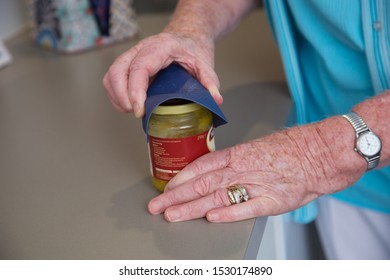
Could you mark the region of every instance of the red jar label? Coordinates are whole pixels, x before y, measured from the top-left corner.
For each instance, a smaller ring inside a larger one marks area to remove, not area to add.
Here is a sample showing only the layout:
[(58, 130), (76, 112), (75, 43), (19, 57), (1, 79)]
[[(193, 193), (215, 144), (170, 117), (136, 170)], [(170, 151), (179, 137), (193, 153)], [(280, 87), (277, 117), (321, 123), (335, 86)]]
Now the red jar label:
[(173, 178), (176, 174), (188, 164), (197, 158), (211, 151), (215, 151), (214, 136), (214, 131), (213, 128), (198, 135), (182, 138), (159, 138), (148, 135), (148, 144), (151, 163), (151, 174), (158, 179), (168, 181)]

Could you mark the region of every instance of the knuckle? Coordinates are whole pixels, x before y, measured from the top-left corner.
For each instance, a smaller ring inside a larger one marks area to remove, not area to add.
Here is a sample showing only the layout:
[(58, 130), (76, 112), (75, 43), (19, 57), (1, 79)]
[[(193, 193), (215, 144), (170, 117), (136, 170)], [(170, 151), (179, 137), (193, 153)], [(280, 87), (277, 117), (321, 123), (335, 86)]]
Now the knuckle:
[(171, 191), (173, 192), (166, 193), (165, 200), (166, 206), (165, 204), (166, 208), (167, 208), (174, 205), (178, 204), (180, 200), (181, 199), (177, 196), (175, 191)]
[(226, 166), (230, 166), (233, 161), (234, 157), (234, 147), (232, 148), (227, 150), (226, 154), (225, 155), (225, 160)]
[(253, 217), (263, 216), (265, 211), (265, 210), (261, 203), (257, 202), (253, 202), (255, 203), (249, 203), (248, 206), (248, 214)]
[(193, 191), (200, 196), (203, 197), (209, 194), (210, 188), (210, 183), (208, 178), (204, 176), (202, 176), (195, 180), (195, 181), (193, 185)]
[(192, 169), (193, 169), (195, 174), (201, 174), (204, 168), (204, 164), (203, 161), (204, 155), (203, 158), (201, 157), (195, 160), (191, 163)]
[(129, 71), (130, 73), (135, 71), (139, 71), (145, 69), (147, 65), (148, 64), (144, 62), (146, 61), (142, 61), (142, 59), (135, 58), (130, 64), (129, 67)]
[(228, 206), (232, 204), (230, 202), (227, 195), (227, 191), (223, 189), (218, 189), (220, 190), (215, 191), (213, 195), (213, 199), (216, 205), (221, 206)]
[(224, 155), (224, 165), (226, 168), (230, 168), (234, 170), (234, 168), (233, 168), (235, 164), (236, 159), (236, 155), (238, 151), (237, 150), (237, 146), (234, 146), (226, 150), (226, 152)]

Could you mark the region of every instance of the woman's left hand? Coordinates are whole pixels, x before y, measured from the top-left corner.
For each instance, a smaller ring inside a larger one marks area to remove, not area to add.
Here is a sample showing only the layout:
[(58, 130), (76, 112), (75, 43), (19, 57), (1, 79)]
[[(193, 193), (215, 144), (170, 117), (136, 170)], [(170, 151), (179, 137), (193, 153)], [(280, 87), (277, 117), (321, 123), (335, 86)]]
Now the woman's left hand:
[[(276, 215), (296, 209), (313, 200), (322, 194), (331, 193), (348, 186), (351, 182), (334, 160), (327, 144), (318, 132), (314, 124), (302, 127), (296, 127), (226, 149), (207, 154), (191, 163), (174, 177), (168, 184), (164, 193), (151, 200), (148, 206), (150, 214), (159, 214), (165, 212), (165, 219), (171, 222), (182, 221), (204, 217), (211, 222), (229, 222), (261, 216)], [(235, 185), (241, 185), (245, 187), (249, 196), (249, 200), (238, 204), (231, 205), (226, 188)], [(358, 178), (358, 174), (352, 177)]]

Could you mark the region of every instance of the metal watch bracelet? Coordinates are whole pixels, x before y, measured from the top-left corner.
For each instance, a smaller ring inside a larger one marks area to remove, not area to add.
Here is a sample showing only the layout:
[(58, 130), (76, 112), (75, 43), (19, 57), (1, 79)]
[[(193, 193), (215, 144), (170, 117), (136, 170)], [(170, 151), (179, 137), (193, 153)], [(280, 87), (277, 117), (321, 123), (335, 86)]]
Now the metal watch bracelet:
[[(349, 121), (349, 122), (353, 127), (355, 131), (356, 139), (358, 139), (360, 135), (364, 134), (365, 133), (372, 132), (365, 123), (360, 116), (353, 112), (341, 116), (343, 117)], [(379, 163), (380, 159), (380, 151), (378, 154), (371, 156), (367, 156), (363, 154), (358, 150), (356, 146), (355, 147), (355, 151), (359, 153), (362, 157), (364, 157), (367, 162), (367, 171), (368, 171), (375, 168)]]

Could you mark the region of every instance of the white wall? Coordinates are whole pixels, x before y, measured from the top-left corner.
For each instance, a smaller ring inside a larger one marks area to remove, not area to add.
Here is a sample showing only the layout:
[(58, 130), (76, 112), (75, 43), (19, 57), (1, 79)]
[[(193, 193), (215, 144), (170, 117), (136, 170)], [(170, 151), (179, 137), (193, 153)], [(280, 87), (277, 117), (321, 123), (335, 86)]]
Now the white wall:
[(8, 38), (24, 28), (27, 24), (28, 20), (28, 16), (26, 0), (0, 0), (0, 40), (3, 39), (3, 40)]

